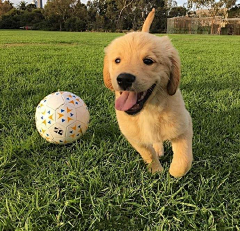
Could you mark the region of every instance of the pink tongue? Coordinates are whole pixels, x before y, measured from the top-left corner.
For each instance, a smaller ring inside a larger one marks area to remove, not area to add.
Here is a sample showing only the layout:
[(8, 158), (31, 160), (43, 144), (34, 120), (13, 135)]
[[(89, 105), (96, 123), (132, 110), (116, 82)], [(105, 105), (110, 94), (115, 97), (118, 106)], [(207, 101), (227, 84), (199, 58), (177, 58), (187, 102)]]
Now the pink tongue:
[(115, 104), (115, 108), (120, 111), (126, 111), (133, 107), (137, 102), (137, 93), (133, 92), (125, 91), (119, 96), (120, 97), (116, 99)]

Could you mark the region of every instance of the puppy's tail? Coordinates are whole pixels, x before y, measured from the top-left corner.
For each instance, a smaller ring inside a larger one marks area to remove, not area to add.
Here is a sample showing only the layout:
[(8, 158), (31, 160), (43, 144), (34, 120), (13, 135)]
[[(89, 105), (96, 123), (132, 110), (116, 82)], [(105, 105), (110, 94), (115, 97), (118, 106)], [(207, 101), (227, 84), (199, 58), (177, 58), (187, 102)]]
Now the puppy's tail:
[(152, 9), (152, 10), (148, 15), (144, 23), (142, 28), (142, 32), (149, 32), (149, 30), (155, 15), (155, 8)]

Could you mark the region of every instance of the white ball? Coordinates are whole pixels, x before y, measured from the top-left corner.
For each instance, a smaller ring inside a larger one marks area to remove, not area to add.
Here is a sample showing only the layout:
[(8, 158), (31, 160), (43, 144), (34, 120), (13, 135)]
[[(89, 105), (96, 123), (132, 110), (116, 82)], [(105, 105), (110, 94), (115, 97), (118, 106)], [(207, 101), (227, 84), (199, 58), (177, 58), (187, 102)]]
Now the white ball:
[(87, 107), (83, 100), (78, 96), (72, 93), (68, 92), (59, 91), (51, 94), (47, 96), (42, 100), (41, 100), (36, 109), (35, 120), (37, 129), (41, 136), (48, 141), (52, 143), (61, 144), (65, 144), (70, 143), (80, 138), (86, 131), (88, 127), (90, 114)]

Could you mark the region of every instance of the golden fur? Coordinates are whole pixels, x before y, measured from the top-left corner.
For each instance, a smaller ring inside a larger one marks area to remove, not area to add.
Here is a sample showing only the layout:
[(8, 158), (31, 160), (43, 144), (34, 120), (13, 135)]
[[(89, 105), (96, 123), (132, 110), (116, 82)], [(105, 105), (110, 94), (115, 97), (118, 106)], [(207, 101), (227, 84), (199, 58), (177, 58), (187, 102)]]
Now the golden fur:
[[(119, 86), (117, 80), (117, 76), (122, 73), (130, 73), (136, 77), (136, 80), (131, 87), (130, 91), (139, 92), (143, 92), (148, 89), (156, 82), (156, 86), (151, 95), (146, 102), (142, 110), (137, 115), (129, 115), (123, 111), (116, 110), (117, 119), (121, 131), (134, 148), (140, 153), (145, 162), (149, 164), (149, 170), (154, 173), (162, 171), (162, 167), (159, 161), (159, 156), (163, 156), (163, 142), (168, 139), (172, 144), (174, 154), (170, 169), (170, 174), (175, 177), (180, 177), (186, 174), (191, 167), (193, 157), (192, 154), (192, 124), (190, 115), (186, 109), (184, 103), (181, 93), (178, 87), (180, 79), (180, 59), (178, 53), (167, 36), (159, 37), (147, 33), (154, 17), (154, 9), (149, 15), (144, 24), (143, 29), (144, 32), (132, 32), (116, 39), (105, 49), (105, 53), (103, 74), (106, 87), (114, 91), (117, 100), (122, 90)], [(155, 61), (152, 65), (146, 65), (142, 60), (147, 57)], [(117, 64), (115, 62), (116, 58), (121, 58), (121, 63)]]

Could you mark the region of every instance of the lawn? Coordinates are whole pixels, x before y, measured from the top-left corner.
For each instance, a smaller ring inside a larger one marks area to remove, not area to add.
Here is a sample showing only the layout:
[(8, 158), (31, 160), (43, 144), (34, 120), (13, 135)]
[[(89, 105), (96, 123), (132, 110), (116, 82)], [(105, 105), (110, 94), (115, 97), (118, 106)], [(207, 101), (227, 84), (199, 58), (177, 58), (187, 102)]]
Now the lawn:
[[(113, 94), (104, 87), (102, 74), (104, 47), (113, 39), (122, 34), (98, 33), (80, 33), (1, 30), (0, 35), (0, 213), (0, 230), (174, 230), (240, 230), (240, 146), (239, 142), (240, 120), (240, 36), (170, 35), (173, 43), (179, 51), (182, 62), (182, 72), (181, 89), (187, 108), (192, 115), (194, 134), (193, 143), (194, 163), (190, 173), (179, 179), (174, 179), (169, 175), (168, 170), (172, 157), (170, 144), (165, 143), (165, 155), (161, 161), (165, 170), (162, 174), (151, 175), (139, 155), (128, 143), (119, 131), (115, 116)], [(59, 146), (48, 143), (40, 137), (35, 127), (34, 115), (37, 104), (45, 96), (57, 90), (70, 91), (80, 96), (89, 107), (91, 118), (89, 128), (80, 141), (66, 146)]]

